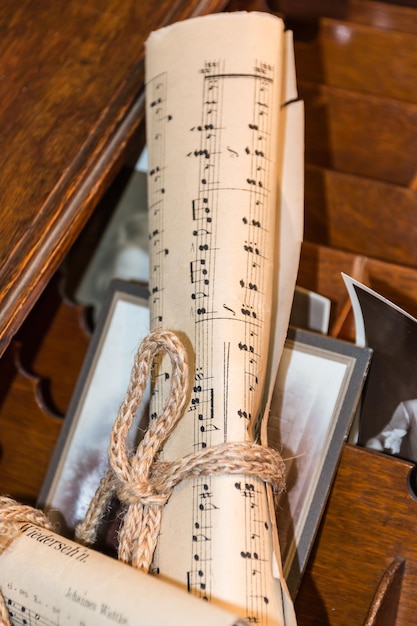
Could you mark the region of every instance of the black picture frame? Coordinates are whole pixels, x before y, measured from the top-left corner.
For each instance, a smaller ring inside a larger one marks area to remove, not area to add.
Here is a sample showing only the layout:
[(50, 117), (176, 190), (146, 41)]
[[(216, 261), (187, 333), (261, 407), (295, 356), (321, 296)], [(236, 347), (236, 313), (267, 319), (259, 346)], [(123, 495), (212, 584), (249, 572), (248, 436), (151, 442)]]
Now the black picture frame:
[(268, 445), (278, 450), (286, 463), (287, 477), (287, 490), (278, 498), (276, 511), (283, 570), (291, 595), (295, 598), (318, 528), (337, 468), (343, 445), (346, 441), (359, 404), (372, 353), (370, 349), (317, 333), (290, 327), (288, 333), (280, 363), (271, 403), (268, 424)]
[[(285, 344), (272, 397), (268, 425), (268, 445), (279, 450), (287, 465), (287, 490), (278, 500), (277, 519), (284, 574), (291, 594), (294, 599), (306, 565), (337, 467), (343, 444), (346, 440), (358, 405), (371, 357), (371, 350), (314, 332), (290, 327)], [(61, 533), (71, 536), (77, 523), (82, 520), (106, 466), (108, 444), (113, 423), (128, 386), (131, 367), (139, 343), (149, 332), (148, 292), (146, 286), (120, 280), (112, 280), (85, 358), (52, 460), (37, 505), (47, 512), (50, 518), (60, 524)], [(294, 394), (300, 406), (314, 400), (313, 418), (318, 413), (325, 426), (324, 434), (315, 429), (315, 447), (311, 442), (310, 430), (305, 427), (306, 415), (299, 417), (294, 413)], [(125, 364), (119, 377), (107, 376), (101, 381), (97, 379), (99, 369), (110, 360), (113, 372), (121, 358)], [(283, 434), (283, 424), (293, 420), (301, 434), (299, 445), (295, 446), (289, 433)], [(88, 399), (97, 387), (108, 408), (105, 420), (99, 403), (93, 401), (94, 410), (89, 410)], [(148, 414), (146, 405), (137, 416), (136, 430), (139, 434), (146, 429)], [(115, 326), (124, 329), (117, 334), (118, 356), (112, 347)], [(309, 439), (308, 454), (302, 448), (302, 437)], [(123, 317), (123, 308), (127, 304), (130, 309), (129, 318)], [(295, 497), (300, 501), (295, 509), (289, 506)], [(334, 381), (329, 385), (328, 372), (333, 372)], [(75, 482), (77, 489), (71, 489), (67, 486)], [(111, 393), (109, 383), (110, 377), (114, 388)], [(113, 545), (110, 535), (106, 545)]]
[[(143, 284), (115, 279), (110, 282), (71, 400), (38, 500), (37, 506), (46, 512), (51, 520), (59, 525), (61, 534), (71, 537), (77, 523), (82, 520), (107, 466), (107, 453), (112, 427), (118, 411), (126, 393), (135, 354), (141, 341), (149, 332), (148, 288)], [(135, 429), (139, 434), (147, 428), (148, 407), (145, 401), (135, 418)]]

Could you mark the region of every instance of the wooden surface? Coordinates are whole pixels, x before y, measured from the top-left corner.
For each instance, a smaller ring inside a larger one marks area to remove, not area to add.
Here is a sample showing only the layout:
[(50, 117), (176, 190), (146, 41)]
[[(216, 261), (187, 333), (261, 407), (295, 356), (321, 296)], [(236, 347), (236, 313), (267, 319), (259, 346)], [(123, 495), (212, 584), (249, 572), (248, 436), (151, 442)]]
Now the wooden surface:
[(50, 414), (63, 418), (66, 414), (74, 389), (92, 334), (87, 322), (85, 309), (66, 298), (62, 285), (63, 281), (59, 272), (50, 281), (16, 336), (18, 347), (19, 362), (22, 371), (37, 378), (41, 381), (42, 404)]
[[(380, 2), (351, 0), (338, 22), (329, 13), (311, 28), (301, 21), (296, 51), (300, 95), (306, 102), (305, 238), (297, 283), (329, 297), (332, 304), (329, 334), (355, 341), (355, 327), (350, 303), (340, 273), (345, 272), (374, 289), (413, 315), (417, 315), (416, 199), (417, 137), (415, 84), (417, 33), (417, 10)], [(296, 601), (299, 626), (354, 626), (358, 625), (409, 626), (416, 623), (417, 554), (415, 544), (417, 501), (407, 489), (407, 479), (413, 464), (360, 448), (346, 445), (332, 491)], [(386, 573), (402, 558), (404, 575), (390, 587)]]
[(324, 18), (320, 20), (318, 33), (312, 41), (296, 41), (295, 50), (298, 79), (312, 81), (374, 95), (412, 102), (417, 102), (417, 39), (414, 33), (401, 32), (333, 19)]
[(140, 150), (143, 144), (143, 69), (144, 43), (150, 31), (173, 21), (222, 8), (225, 3), (220, 0), (179, 0), (171, 2), (96, 0), (56, 2), (52, 0), (6, 0), (0, 6), (0, 217), (3, 235), (0, 244), (0, 356), (5, 349), (47, 282), (60, 263), (129, 150)]
[[(417, 229), (417, 192), (402, 186), (351, 174), (307, 164), (305, 171), (305, 213), (304, 236), (307, 241), (313, 241), (320, 244), (396, 263), (417, 267), (417, 248), (415, 244), (415, 233)], [(402, 217), (394, 220), (393, 215)]]
[[(315, 23), (324, 17), (336, 18), (340, 20), (372, 26), (382, 29), (389, 29), (407, 32), (417, 32), (417, 21), (415, 13), (415, 0), (384, 1), (368, 0), (269, 0), (269, 7), (273, 11), (283, 14), (293, 27), (298, 30), (300, 26), (304, 27)], [(311, 33), (310, 29), (306, 30)]]
[(396, 623), (402, 626), (415, 626), (417, 611), (417, 596), (415, 592), (417, 572), (417, 544), (414, 540), (417, 530), (417, 502), (406, 486), (412, 464), (377, 453), (346, 445), (323, 522), (296, 601), (296, 609), (299, 626), (327, 626), (357, 626), (364, 623), (372, 599), (382, 576), (392, 560), (399, 556), (405, 558), (405, 568)]
[(342, 272), (365, 284), (413, 316), (417, 318), (417, 269), (343, 251), (309, 242), (304, 242), (302, 246), (297, 283), (302, 287), (317, 292), (330, 299), (331, 305), (329, 334), (355, 342), (355, 331), (353, 326), (341, 331), (344, 321), (351, 313), (350, 300), (342, 276)]
[(307, 81), (300, 80), (298, 84), (300, 97), (305, 101), (306, 130), (305, 135), (306, 163), (360, 176), (372, 178), (407, 187), (412, 184), (417, 168), (417, 104), (378, 96)]
[(47, 470), (87, 350), (91, 336), (84, 324), (84, 310), (63, 296), (61, 276), (56, 274), (51, 280), (0, 360), (0, 493), (9, 495), (24, 503), (35, 504)]
[(349, 275), (357, 275), (356, 267), (357, 263), (356, 255), (331, 248), (314, 244), (310, 242), (304, 242), (302, 246), (297, 282), (300, 286), (320, 294), (330, 299), (331, 304), (330, 317), (330, 329), (334, 326), (342, 312), (347, 296), (346, 288), (342, 279), (341, 273), (343, 272)]
[(397, 6), (388, 2), (373, 0), (350, 0), (347, 10), (345, 11), (343, 19), (348, 20), (351, 22), (376, 27), (380, 29), (386, 29), (417, 34), (417, 15), (415, 9), (410, 6)]
[(395, 557), (389, 565), (382, 576), (368, 611), (367, 617), (363, 626), (393, 626), (396, 621), (403, 579), (405, 564), (405, 559), (402, 557)]
[(19, 361), (18, 346), (11, 344), (1, 359), (0, 398), (0, 493), (9, 495), (22, 503), (34, 505), (44, 479), (62, 424), (62, 419), (50, 414), (43, 400), (42, 387), (42, 380), (37, 376), (24, 371)]

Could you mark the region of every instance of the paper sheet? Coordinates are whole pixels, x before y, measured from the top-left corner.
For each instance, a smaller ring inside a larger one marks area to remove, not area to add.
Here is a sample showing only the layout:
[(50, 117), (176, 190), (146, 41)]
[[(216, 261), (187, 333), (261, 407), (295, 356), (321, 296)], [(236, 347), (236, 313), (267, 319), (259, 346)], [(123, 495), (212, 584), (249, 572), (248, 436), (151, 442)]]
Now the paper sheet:
[[(302, 103), (283, 105), (296, 94), (291, 37), (283, 32), (283, 21), (265, 13), (235, 13), (196, 18), (152, 33), (146, 47), (150, 297), (151, 327), (175, 330), (189, 347), (194, 363), (194, 383), (187, 411), (162, 452), (167, 461), (219, 442), (252, 440), (268, 405), (269, 390), (283, 346), (293, 297), (302, 235), (303, 147)], [(295, 617), (282, 574), (274, 517), (269, 492), (260, 480), (243, 476), (204, 477), (179, 484), (164, 510), (162, 526), (154, 561), (154, 572), (186, 588), (191, 594), (232, 610), (251, 623), (275, 625), (295, 624)], [(154, 416), (160, 411), (170, 373), (161, 368), (151, 405)]]
[(230, 626), (239, 624), (239, 620), (225, 611), (211, 605), (204, 605), (185, 592), (120, 562), (88, 549), (58, 535), (28, 523), (23, 523), (17, 536), (12, 542), (3, 538), (0, 543), (0, 585), (13, 625), (72, 626), (108, 626), (115, 625), (132, 626), (143, 623), (154, 626), (193, 626), (197, 623), (201, 626)]

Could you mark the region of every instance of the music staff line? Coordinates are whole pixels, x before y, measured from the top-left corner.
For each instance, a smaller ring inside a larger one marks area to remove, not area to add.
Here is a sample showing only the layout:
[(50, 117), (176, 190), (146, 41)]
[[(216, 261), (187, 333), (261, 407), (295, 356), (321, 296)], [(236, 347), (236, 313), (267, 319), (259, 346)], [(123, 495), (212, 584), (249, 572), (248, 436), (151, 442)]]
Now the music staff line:
[[(268, 169), (272, 164), (269, 154), (270, 131), (268, 111), (270, 104), (268, 91), (274, 80), (262, 71), (251, 73), (224, 72), (220, 62), (207, 62), (202, 95), (201, 122), (188, 128), (193, 148), (181, 156), (199, 160), (195, 184), (196, 198), (191, 207), (190, 235), (193, 241), (186, 269), (194, 303), (189, 312), (194, 324), (195, 374), (204, 372), (213, 381), (219, 355), (213, 354), (212, 343), (222, 323), (225, 334), (230, 326), (227, 322), (243, 322), (245, 331), (235, 331), (235, 341), (223, 341), (223, 379), (208, 389), (196, 382), (188, 415), (194, 414), (194, 446), (209, 446), (220, 437), (227, 441), (230, 420), (232, 438), (236, 432), (236, 419), (243, 425), (237, 428), (247, 431), (247, 420), (252, 420), (253, 391), (258, 384), (256, 362), (261, 352), (260, 332), (264, 322), (260, 313), (266, 288), (258, 273), (267, 257), (265, 244), (270, 236), (268, 210), (270, 196)], [(211, 477), (195, 479), (193, 487), (191, 548), (185, 582), (189, 591), (205, 599), (210, 599), (212, 586), (212, 530), (219, 511), (218, 493)], [(218, 238), (221, 206), (224, 202), (239, 209), (241, 240), (235, 251), (242, 256), (242, 274), (235, 277), (234, 287), (240, 294), (241, 302), (229, 305), (226, 299), (218, 301), (214, 283), (221, 268), (223, 237)], [(244, 498), (246, 538), (236, 556), (244, 563), (250, 575), (266, 562), (260, 539), (263, 522), (257, 522), (261, 495), (245, 479), (242, 492), (235, 497)], [(228, 128), (226, 115), (231, 112), (231, 96), (237, 82), (228, 83), (227, 78), (234, 80), (241, 78), (245, 81), (243, 89), (253, 93), (254, 111), (245, 127), (246, 139), (237, 149)], [(152, 180), (151, 211), (165, 212), (170, 191), (169, 180), (163, 181), (155, 166)], [(247, 614), (256, 619), (263, 613), (266, 594), (254, 581), (248, 578)], [(237, 362), (240, 362), (243, 386), (246, 390), (240, 407), (235, 408), (234, 382), (228, 377), (231, 366), (235, 377)], [(227, 181), (240, 184), (223, 184), (222, 176), (226, 158), (231, 164), (239, 157), (244, 169), (241, 179), (236, 169)], [(164, 290), (164, 273), (157, 260), (158, 275), (154, 275), (154, 298), (161, 296)], [(152, 240), (162, 247), (165, 235), (161, 220), (151, 231)], [(161, 108), (153, 120), (162, 130), (167, 122), (166, 111)], [(167, 304), (159, 301), (160, 322)], [(163, 104), (162, 99), (153, 106), (154, 114)], [(164, 159), (158, 157), (158, 166), (162, 171)], [(251, 88), (247, 79), (255, 80), (256, 88)], [(164, 139), (158, 134), (157, 141), (162, 148)], [(156, 255), (158, 247), (151, 246)]]
[(24, 605), (15, 601), (9, 597), (4, 597), (9, 614), (13, 626), (59, 626), (58, 613), (56, 620), (51, 620), (40, 613), (29, 609)]
[(274, 80), (272, 77), (268, 77), (264, 75), (257, 73), (245, 73), (232, 72), (228, 73), (208, 74), (203, 76), (205, 80), (212, 80), (232, 78), (247, 78), (261, 80), (271, 84), (273, 84)]

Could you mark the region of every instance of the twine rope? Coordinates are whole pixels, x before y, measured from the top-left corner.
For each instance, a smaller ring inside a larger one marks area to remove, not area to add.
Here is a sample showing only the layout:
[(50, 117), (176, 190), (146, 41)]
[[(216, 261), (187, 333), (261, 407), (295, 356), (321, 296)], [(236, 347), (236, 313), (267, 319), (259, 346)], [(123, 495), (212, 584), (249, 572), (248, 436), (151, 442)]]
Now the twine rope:
[[(30, 506), (20, 504), (11, 498), (6, 496), (0, 496), (0, 534), (1, 538), (13, 540), (16, 536), (20, 528), (23, 523), (29, 523), (50, 531), (54, 531), (52, 524), (43, 512)], [(0, 588), (0, 626), (11, 626), (10, 617), (2, 590)]]
[[(115, 494), (126, 508), (119, 534), (118, 559), (148, 573), (151, 564), (160, 528), (163, 508), (169, 499), (175, 486), (181, 481), (199, 476), (234, 474), (257, 477), (271, 486), (274, 494), (281, 493), (285, 488), (285, 465), (279, 453), (274, 450), (252, 442), (229, 442), (202, 449), (171, 462), (158, 460), (159, 453), (183, 414), (188, 399), (188, 367), (186, 351), (182, 343), (174, 333), (164, 330), (154, 330), (142, 342), (135, 357), (127, 392), (114, 424), (109, 447), (109, 465), (91, 502), (85, 518), (76, 528), (76, 540), (86, 545), (93, 545), (96, 540), (102, 518)], [(127, 437), (135, 415), (144, 395), (150, 370), (155, 358), (165, 352), (170, 356), (172, 370), (171, 388), (160, 415), (151, 421), (148, 430), (134, 453), (128, 452)]]
[[(230, 442), (207, 448), (170, 462), (158, 460), (158, 455), (184, 412), (188, 396), (188, 367), (185, 348), (177, 336), (169, 331), (157, 330), (149, 334), (142, 342), (135, 357), (128, 388), (114, 424), (109, 445), (109, 467), (102, 478), (84, 519), (76, 528), (76, 540), (86, 545), (94, 545), (103, 516), (115, 494), (126, 508), (119, 536), (118, 559), (146, 572), (149, 571), (159, 531), (163, 508), (169, 499), (175, 486), (183, 480), (199, 476), (233, 474), (257, 477), (271, 486), (274, 494), (281, 493), (285, 488), (285, 465), (279, 453), (272, 449), (250, 442)], [(150, 371), (156, 357), (165, 352), (169, 355), (172, 367), (171, 388), (160, 415), (151, 421), (148, 430), (134, 453), (128, 450), (127, 438), (138, 408), (143, 399)], [(16, 536), (22, 523), (30, 523), (55, 533), (53, 525), (42, 511), (19, 503), (6, 496), (0, 496), (0, 537), (13, 540)], [(9, 612), (0, 588), (0, 626), (10, 626)]]

